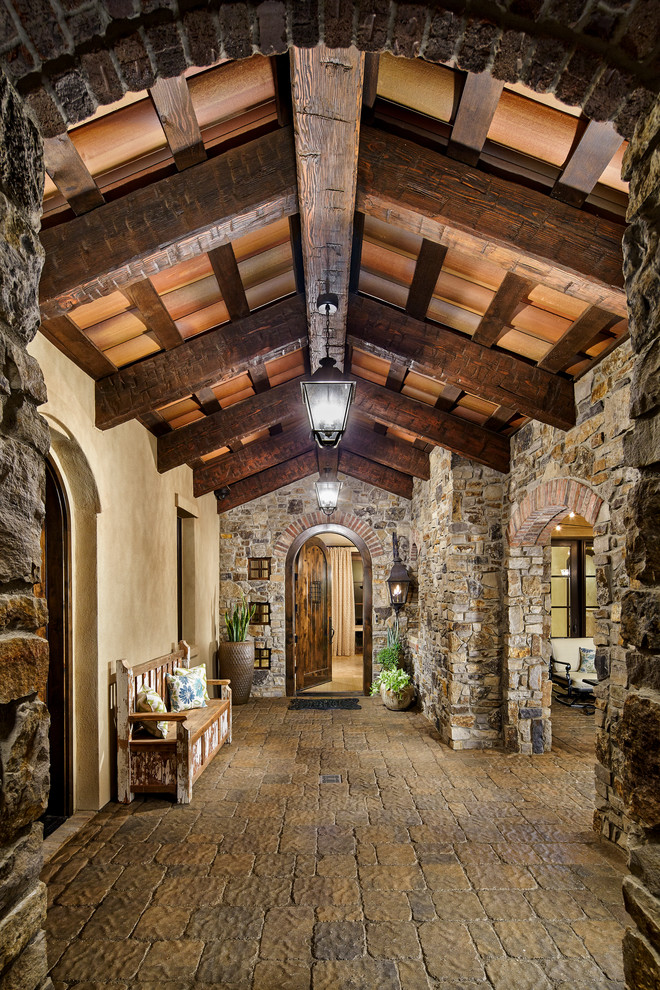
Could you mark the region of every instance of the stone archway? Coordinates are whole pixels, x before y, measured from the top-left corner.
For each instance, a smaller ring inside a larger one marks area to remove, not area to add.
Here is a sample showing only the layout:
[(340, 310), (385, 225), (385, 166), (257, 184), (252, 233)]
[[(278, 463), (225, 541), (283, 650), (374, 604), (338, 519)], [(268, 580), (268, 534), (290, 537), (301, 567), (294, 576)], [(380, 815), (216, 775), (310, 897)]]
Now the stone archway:
[[(550, 645), (550, 618), (549, 603), (550, 581), (550, 539), (556, 520), (563, 518), (571, 511), (584, 517), (591, 526), (595, 525), (604, 504), (603, 499), (585, 483), (573, 478), (558, 478), (540, 484), (526, 494), (513, 511), (507, 529), (506, 570), (506, 626), (504, 656), (505, 685), (504, 722), (504, 741), (507, 748), (516, 752), (529, 753), (549, 752), (552, 744), (551, 701), (552, 684), (549, 679)], [(609, 560), (600, 567), (602, 574), (600, 584), (607, 583)]]
[(363, 601), (363, 692), (368, 695), (372, 679), (373, 627), (373, 572), (372, 557), (383, 555), (381, 543), (374, 531), (365, 523), (350, 513), (339, 512), (333, 513), (332, 522), (319, 510), (295, 521), (287, 529), (274, 546), (274, 553), (286, 554), (285, 569), (285, 644), (286, 666), (286, 696), (295, 695), (294, 648), (294, 625), (293, 618), (295, 605), (294, 568), (299, 551), (309, 538), (328, 532), (341, 535), (352, 541), (361, 555), (364, 576)]

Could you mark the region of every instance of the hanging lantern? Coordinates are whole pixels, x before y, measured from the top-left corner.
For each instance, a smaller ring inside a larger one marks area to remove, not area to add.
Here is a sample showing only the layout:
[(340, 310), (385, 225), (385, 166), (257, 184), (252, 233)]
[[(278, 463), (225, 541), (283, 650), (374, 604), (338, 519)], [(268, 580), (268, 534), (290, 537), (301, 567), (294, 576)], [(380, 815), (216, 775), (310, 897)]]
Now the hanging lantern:
[(319, 480), (315, 485), (318, 506), (328, 517), (336, 510), (340, 491), (342, 487), (342, 482), (336, 480)]
[(395, 532), (393, 535), (393, 548), (394, 562), (389, 576), (387, 582), (389, 588), (390, 602), (391, 605), (397, 615), (406, 603), (411, 583), (411, 579), (406, 567), (402, 562), (399, 555), (397, 537)]
[(346, 428), (350, 406), (355, 393), (355, 382), (345, 380), (334, 359), (329, 356), (330, 315), (337, 311), (338, 301), (336, 296), (329, 294), (318, 298), (318, 311), (326, 314), (326, 356), (320, 362), (320, 366), (309, 381), (301, 383), (302, 396), (315, 440), (320, 447), (332, 448), (337, 446)]

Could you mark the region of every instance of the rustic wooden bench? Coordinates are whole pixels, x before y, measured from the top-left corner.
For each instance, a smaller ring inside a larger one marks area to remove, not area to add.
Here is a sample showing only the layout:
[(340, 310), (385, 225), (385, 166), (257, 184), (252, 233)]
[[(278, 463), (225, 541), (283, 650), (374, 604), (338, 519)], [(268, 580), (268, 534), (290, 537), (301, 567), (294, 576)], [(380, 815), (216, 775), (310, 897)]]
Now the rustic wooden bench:
[[(230, 681), (208, 679), (207, 684), (221, 686), (221, 697), (210, 699), (206, 707), (175, 713), (136, 713), (135, 708), (138, 694), (143, 685), (156, 690), (169, 708), (166, 674), (173, 673), (174, 667), (190, 667), (190, 648), (181, 640), (178, 650), (165, 656), (132, 666), (124, 659), (117, 664), (118, 801), (129, 804), (137, 793), (170, 793), (176, 796), (177, 803), (190, 804), (193, 784), (225, 742), (232, 740), (232, 707)], [(160, 739), (150, 735), (137, 724), (146, 721), (174, 723), (176, 732), (169, 731), (167, 738)]]

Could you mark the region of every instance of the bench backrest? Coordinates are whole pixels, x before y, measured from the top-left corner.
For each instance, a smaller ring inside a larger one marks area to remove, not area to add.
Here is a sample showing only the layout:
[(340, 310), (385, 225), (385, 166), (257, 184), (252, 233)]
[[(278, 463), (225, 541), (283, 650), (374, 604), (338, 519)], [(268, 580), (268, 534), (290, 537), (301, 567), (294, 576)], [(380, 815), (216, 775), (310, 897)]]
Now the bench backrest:
[(172, 674), (175, 667), (189, 668), (190, 658), (190, 648), (185, 641), (180, 641), (177, 650), (164, 656), (131, 666), (124, 659), (118, 663), (117, 670), (118, 714), (123, 708), (126, 713), (134, 713), (138, 693), (146, 687), (157, 691), (168, 709), (170, 709), (169, 696), (167, 687), (166, 674)]
[(579, 651), (580, 647), (595, 650), (594, 640), (587, 638), (552, 638), (551, 645), (553, 658), (558, 662), (571, 665), (571, 670), (578, 671), (580, 664), (580, 656)]

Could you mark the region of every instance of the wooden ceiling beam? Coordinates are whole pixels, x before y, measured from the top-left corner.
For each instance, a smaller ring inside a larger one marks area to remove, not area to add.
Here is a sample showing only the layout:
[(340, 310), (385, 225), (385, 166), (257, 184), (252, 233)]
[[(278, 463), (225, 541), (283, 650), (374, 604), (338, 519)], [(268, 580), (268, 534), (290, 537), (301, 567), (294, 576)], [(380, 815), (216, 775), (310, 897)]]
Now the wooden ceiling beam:
[(401, 394), (396, 394), (385, 388), (359, 378), (356, 392), (355, 407), (371, 418), (405, 430), (437, 446), (441, 446), (467, 458), (478, 461), (504, 473), (508, 472), (510, 451), (508, 438), (489, 432), (478, 426), (443, 412), (425, 403)]
[(389, 361), (393, 359), (407, 363), (411, 370), (451, 384), (479, 397), (498, 404), (514, 405), (526, 415), (565, 430), (575, 425), (575, 407), (572, 383), (549, 373), (509, 353), (492, 350), (442, 326), (414, 320), (406, 314), (374, 300), (358, 296), (351, 298), (349, 325), (351, 344)]
[(376, 100), (379, 68), (379, 54), (370, 52), (365, 53), (363, 91), (363, 97), (362, 102), (364, 107), (372, 109)]
[(210, 415), (221, 410), (220, 402), (212, 389), (208, 387), (202, 387), (195, 392), (194, 397), (199, 404), (201, 408), (206, 415)]
[(178, 170), (182, 171), (206, 160), (207, 155), (185, 76), (158, 79), (149, 92), (163, 129)]
[(291, 129), (286, 128), (262, 136), (246, 144), (140, 189), (136, 189), (86, 215), (41, 232), (46, 258), (40, 285), (41, 311), (47, 317), (147, 277), (155, 272), (203, 253), (284, 216), (297, 212), (296, 172)]
[(244, 318), (249, 315), (250, 310), (232, 245), (228, 243), (209, 251), (208, 256), (230, 318), (233, 321)]
[(585, 350), (598, 335), (619, 321), (618, 317), (611, 313), (591, 305), (569, 328), (539, 363), (538, 367), (552, 373), (558, 372), (569, 366), (576, 355)]
[(464, 389), (451, 385), (445, 385), (442, 392), (438, 397), (435, 404), (435, 408), (447, 412), (451, 411), (464, 393)]
[(138, 419), (153, 435), (157, 437), (166, 433), (171, 432), (171, 426), (158, 411), (149, 411), (139, 416)]
[(66, 133), (55, 137), (44, 139), (44, 162), (46, 171), (77, 216), (90, 212), (105, 203), (104, 197), (72, 141)]
[(296, 378), (265, 393), (251, 397), (173, 431), (158, 441), (157, 462), (158, 471), (162, 473), (182, 464), (189, 463), (214, 450), (227, 446), (255, 432), (265, 429), (290, 417), (297, 404), (302, 410), (302, 400), (300, 392), (300, 379)]
[(341, 441), (341, 447), (363, 457), (412, 476), (426, 480), (430, 479), (430, 466), (428, 454), (406, 441), (386, 436), (379, 436), (369, 429), (354, 423), (349, 425)]
[(603, 172), (618, 150), (623, 140), (611, 122), (590, 121), (553, 187), (551, 196), (574, 207), (581, 207), (598, 182)]
[(483, 147), (504, 86), (504, 82), (494, 78), (490, 72), (486, 71), (478, 74), (468, 73), (463, 89), (447, 149), (447, 156), (471, 166), (477, 165)]
[(360, 212), (356, 212), (354, 217), (351, 254), (351, 261), (349, 281), (349, 292), (358, 292), (361, 267), (361, 258), (364, 233), (365, 218), (364, 214)]
[(257, 367), (269, 360), (299, 349), (306, 343), (307, 333), (303, 300), (298, 297), (291, 297), (251, 314), (243, 320), (228, 324), (185, 342), (175, 349), (156, 354), (105, 378), (96, 385), (96, 426), (102, 429), (113, 427), (146, 412), (187, 396), (206, 386), (211, 386)]
[(339, 449), (339, 471), (358, 480), (396, 495), (411, 500), (413, 489), (413, 479), (409, 475), (377, 463), (346, 449)]
[(512, 272), (507, 272), (498, 290), (471, 339), (475, 342), (490, 347), (497, 343), (498, 339), (503, 335), (522, 303), (527, 297), (534, 287), (533, 282)]
[(218, 501), (218, 513), (223, 513), (233, 508), (249, 502), (259, 497), (301, 480), (317, 472), (316, 454), (312, 449), (289, 460), (244, 479), (234, 484), (229, 493), (224, 499)]
[(507, 269), (515, 269), (563, 292), (569, 287), (572, 293), (625, 315), (622, 268), (622, 224), (576, 210), (548, 196), (498, 176), (468, 168), (426, 148), (391, 133), (386, 134), (365, 126), (362, 130), (358, 171), (357, 208), (375, 217), (452, 248), (489, 256)]
[(254, 364), (250, 367), (249, 374), (254, 390), (258, 394), (267, 391), (271, 388), (270, 382), (265, 364), (254, 365)]
[(40, 330), (48, 340), (52, 343), (66, 356), (73, 361), (92, 378), (99, 379), (117, 372), (117, 367), (87, 336), (67, 315), (50, 319), (42, 320)]
[(183, 338), (151, 281), (148, 278), (124, 287), (123, 294), (138, 311), (139, 315), (146, 326), (152, 333), (161, 347), (166, 350), (176, 347), (183, 343)]
[(316, 445), (317, 464), (320, 477), (324, 476), (328, 478), (335, 478), (338, 470), (338, 460), (339, 452), (338, 448), (321, 448)]
[(299, 455), (313, 449), (315, 445), (307, 425), (303, 423), (293, 429), (274, 437), (269, 437), (246, 445), (236, 453), (226, 454), (193, 470), (193, 487), (195, 498), (225, 486), (233, 486), (236, 482), (270, 468)]
[(425, 319), (434, 290), (444, 262), (447, 251), (446, 247), (435, 242), (424, 239), (421, 246), (408, 296), (406, 307), (406, 312), (415, 319)]
[(298, 186), (312, 371), (316, 370), (325, 354), (325, 319), (317, 310), (317, 299), (322, 293), (335, 293), (339, 301), (338, 311), (331, 319), (330, 353), (342, 370), (344, 360), (350, 265), (364, 66), (364, 55), (355, 48), (332, 49), (320, 45), (310, 49), (291, 48), (291, 79)]
[(507, 426), (510, 420), (517, 414), (517, 410), (506, 406), (501, 405), (496, 408), (488, 419), (483, 425), (484, 429), (496, 431), (500, 431), (503, 427)]
[(396, 392), (400, 392), (402, 388), (408, 371), (408, 364), (394, 359), (391, 362), (386, 381), (386, 387), (391, 390)]

